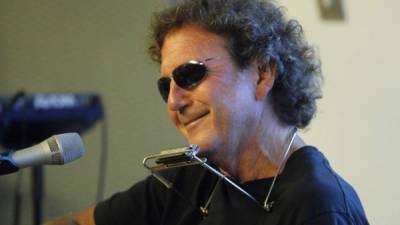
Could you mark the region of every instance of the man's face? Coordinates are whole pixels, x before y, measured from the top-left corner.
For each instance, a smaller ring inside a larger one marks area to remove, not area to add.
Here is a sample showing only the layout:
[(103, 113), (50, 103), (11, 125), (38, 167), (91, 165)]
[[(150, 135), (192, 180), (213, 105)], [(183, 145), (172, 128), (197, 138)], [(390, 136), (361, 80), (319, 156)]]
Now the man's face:
[(165, 38), (161, 52), (161, 75), (170, 77), (173, 70), (180, 65), (191, 60), (202, 61), (206, 59), (214, 58), (204, 62), (208, 69), (208, 75), (196, 87), (189, 89), (180, 88), (172, 79), (170, 86), (170, 91), (167, 104), (167, 110), (170, 118), (178, 129), (186, 138), (190, 144), (196, 144), (200, 146), (201, 152), (219, 158), (226, 157), (241, 147), (251, 139), (258, 121), (260, 111), (255, 96), (255, 90), (257, 83), (257, 66), (252, 66), (243, 70), (238, 69), (227, 51), (225, 40), (220, 36), (195, 26), (186, 26), (168, 34)]

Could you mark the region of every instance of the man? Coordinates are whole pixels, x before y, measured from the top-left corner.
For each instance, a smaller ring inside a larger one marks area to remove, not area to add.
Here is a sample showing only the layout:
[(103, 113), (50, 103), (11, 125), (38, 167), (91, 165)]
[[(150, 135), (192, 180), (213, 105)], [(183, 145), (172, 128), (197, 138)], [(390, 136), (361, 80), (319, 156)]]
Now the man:
[(286, 20), (280, 7), (269, 1), (249, 0), (187, 0), (172, 8), (156, 14), (153, 25), (153, 43), (150, 48), (151, 57), (161, 65), (161, 77), (158, 82), (160, 92), (167, 105), (168, 114), (172, 121), (189, 142), (200, 147), (200, 155), (207, 158), (213, 166), (237, 185), (232, 185), (199, 165), (167, 170), (163, 174), (174, 186), (169, 190), (153, 177), (149, 177), (126, 191), (117, 194), (96, 206), (74, 216), (76, 224), (172, 224), (176, 225), (209, 224), (266, 224), (270, 225), (323, 224), (368, 224), (363, 208), (353, 188), (332, 170), (326, 158), (315, 148), (305, 144), (296, 131), (308, 125), (316, 110), (316, 101), (320, 96), (320, 64), (312, 49), (304, 39), (301, 26), (295, 20)]

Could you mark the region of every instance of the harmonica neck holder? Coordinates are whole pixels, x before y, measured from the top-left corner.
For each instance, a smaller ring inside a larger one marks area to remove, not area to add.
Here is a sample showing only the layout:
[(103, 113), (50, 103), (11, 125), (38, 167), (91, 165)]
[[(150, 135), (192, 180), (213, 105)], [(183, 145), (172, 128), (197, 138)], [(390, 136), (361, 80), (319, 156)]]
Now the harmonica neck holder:
[(158, 172), (167, 169), (178, 167), (190, 166), (199, 164), (211, 172), (227, 182), (231, 185), (250, 198), (250, 199), (259, 204), (257, 200), (251, 195), (230, 179), (224, 174), (207, 164), (207, 159), (196, 156), (199, 153), (200, 149), (198, 145), (190, 145), (187, 147), (177, 148), (164, 150), (159, 153), (161, 154), (152, 155), (144, 158), (143, 163), (144, 167), (148, 169), (156, 179), (157, 179), (162, 183), (169, 189), (172, 187), (172, 183), (156, 173)]

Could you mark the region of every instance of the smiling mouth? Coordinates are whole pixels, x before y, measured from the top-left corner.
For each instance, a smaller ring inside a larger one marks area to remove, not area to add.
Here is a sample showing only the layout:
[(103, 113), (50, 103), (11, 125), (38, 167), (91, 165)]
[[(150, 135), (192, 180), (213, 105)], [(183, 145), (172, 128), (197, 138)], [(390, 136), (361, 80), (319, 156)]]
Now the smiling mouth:
[(196, 119), (191, 120), (184, 124), (185, 127), (190, 126), (195, 124), (209, 114), (207, 113), (204, 114), (200, 116), (195, 118)]

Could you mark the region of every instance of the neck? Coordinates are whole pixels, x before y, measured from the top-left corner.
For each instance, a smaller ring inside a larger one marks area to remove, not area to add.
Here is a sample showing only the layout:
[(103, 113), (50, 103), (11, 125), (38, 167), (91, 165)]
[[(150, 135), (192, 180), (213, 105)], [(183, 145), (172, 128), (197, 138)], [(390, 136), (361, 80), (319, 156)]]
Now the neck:
[[(268, 124), (268, 126), (262, 126), (249, 138), (241, 143), (229, 158), (226, 158), (218, 163), (221, 169), (227, 174), (238, 180), (242, 183), (248, 181), (272, 177), (278, 173), (278, 169), (281, 164), (284, 166), (286, 161), (293, 152), (302, 147), (305, 146), (305, 142), (297, 135), (294, 139), (290, 149), (288, 149), (290, 142), (293, 137), (295, 129), (293, 127), (283, 126), (277, 122), (279, 120), (267, 120), (266, 123), (259, 123), (262, 124)], [(287, 156), (284, 158), (285, 152), (288, 150)], [(284, 167), (279, 170), (283, 171)], [(275, 124), (270, 121), (275, 121)]]
[[(286, 137), (284, 142), (275, 146), (270, 146), (267, 148), (254, 148), (251, 150), (246, 151), (240, 156), (236, 174), (237, 177), (242, 183), (248, 181), (255, 180), (272, 177), (276, 175), (281, 164), (282, 164), (282, 168), (279, 169), (282, 171), (286, 162), (290, 155), (298, 149), (304, 146), (305, 144), (302, 139), (298, 136), (294, 137), (293, 143), (288, 150), (288, 148), (293, 135), (292, 131), (287, 139)], [(287, 150), (287, 154), (285, 158), (285, 156)]]

